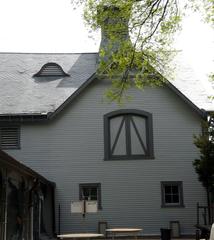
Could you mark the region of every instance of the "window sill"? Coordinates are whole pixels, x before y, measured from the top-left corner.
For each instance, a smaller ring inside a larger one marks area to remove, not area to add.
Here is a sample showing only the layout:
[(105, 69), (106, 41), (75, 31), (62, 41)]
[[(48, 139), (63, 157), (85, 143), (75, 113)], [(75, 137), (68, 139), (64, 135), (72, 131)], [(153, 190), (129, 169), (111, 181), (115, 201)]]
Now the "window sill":
[(143, 156), (145, 157), (139, 156), (140, 157), (136, 156), (138, 157), (133, 156), (126, 158), (128, 157), (119, 156), (121, 157), (104, 157), (104, 159), (102, 160), (107, 161), (124, 161), (139, 160), (155, 160), (155, 157), (153, 156)]
[(161, 208), (185, 208), (185, 205), (161, 205)]

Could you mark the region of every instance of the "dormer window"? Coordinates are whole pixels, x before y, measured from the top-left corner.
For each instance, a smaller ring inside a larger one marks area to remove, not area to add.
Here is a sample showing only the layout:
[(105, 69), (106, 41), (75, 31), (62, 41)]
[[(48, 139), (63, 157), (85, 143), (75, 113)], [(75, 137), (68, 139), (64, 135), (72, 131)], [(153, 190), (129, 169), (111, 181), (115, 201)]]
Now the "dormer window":
[(42, 66), (42, 67), (35, 75), (34, 73), (34, 77), (63, 77), (70, 76), (69, 74), (65, 73), (61, 66), (56, 63), (52, 62), (48, 63)]

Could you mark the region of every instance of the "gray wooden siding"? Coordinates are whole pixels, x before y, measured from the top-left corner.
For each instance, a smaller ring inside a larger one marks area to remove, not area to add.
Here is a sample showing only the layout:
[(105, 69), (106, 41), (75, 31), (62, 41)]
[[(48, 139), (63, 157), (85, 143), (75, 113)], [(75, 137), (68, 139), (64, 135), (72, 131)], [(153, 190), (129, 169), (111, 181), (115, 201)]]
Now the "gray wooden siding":
[[(98, 221), (107, 221), (110, 227), (140, 227), (144, 229), (143, 234), (160, 234), (160, 228), (169, 226), (169, 221), (180, 221), (182, 234), (190, 234), (194, 232), (193, 226), (196, 222), (196, 202), (205, 203), (205, 194), (201, 184), (197, 181), (197, 177), (192, 166), (192, 161), (199, 155), (193, 143), (193, 134), (200, 133), (200, 118), (189, 107), (170, 90), (166, 87), (147, 89), (143, 91), (131, 90), (133, 99), (122, 106), (115, 104), (109, 104), (101, 99), (108, 83), (94, 82), (54, 120), (48, 123), (26, 124), (21, 126), (21, 150), (8, 150), (9, 153), (43, 175), (50, 180), (56, 182), (56, 205), (61, 203), (61, 232), (97, 231)], [(155, 160), (104, 161), (103, 130), (103, 114), (120, 108), (139, 109), (152, 113), (153, 117), (154, 151)], [(79, 183), (95, 183), (101, 183), (102, 199), (102, 210), (95, 214), (89, 214), (83, 219), (80, 214), (70, 214), (70, 202), (79, 200)], [(161, 181), (183, 181), (184, 208), (161, 208)]]

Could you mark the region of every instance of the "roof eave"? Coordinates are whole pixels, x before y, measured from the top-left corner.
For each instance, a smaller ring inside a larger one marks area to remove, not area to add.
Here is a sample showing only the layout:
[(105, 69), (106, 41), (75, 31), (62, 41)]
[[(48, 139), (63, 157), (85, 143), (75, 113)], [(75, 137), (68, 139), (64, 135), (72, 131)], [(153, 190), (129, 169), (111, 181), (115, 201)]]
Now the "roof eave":
[[(36, 122), (47, 121), (52, 119), (57, 115), (69, 104), (90, 84), (93, 80), (97, 78), (97, 75), (95, 71), (88, 79), (88, 80), (81, 85), (71, 96), (66, 99), (66, 101), (61, 104), (54, 112), (50, 112), (43, 114), (8, 114), (0, 115), (0, 122), (15, 122), (13, 121), (22, 122)], [(170, 82), (166, 79), (166, 85), (178, 96), (193, 109), (193, 111), (197, 113), (202, 119), (206, 119), (208, 114), (209, 113), (214, 111), (209, 111), (202, 109), (199, 108), (188, 98)]]
[(68, 105), (81, 93), (82, 93), (83, 90), (95, 79), (96, 79), (96, 72), (94, 72), (88, 79), (88, 80), (83, 83), (70, 97), (66, 99), (66, 101), (61, 104), (54, 112), (49, 113), (48, 119), (52, 119), (57, 115)]
[(45, 121), (49, 119), (49, 117), (50, 113), (40, 114), (29, 113), (25, 114), (1, 114), (0, 117), (0, 122), (32, 122)]
[(25, 174), (34, 178), (38, 178), (40, 181), (44, 183), (53, 186), (51, 187), (55, 187), (55, 183), (48, 180), (44, 177), (30, 168), (23, 164), (18, 161), (11, 156), (9, 155), (5, 152), (1, 150), (0, 151), (0, 161), (4, 163), (6, 165), (8, 165), (17, 170), (20, 172), (25, 173)]
[(188, 98), (179, 90), (170, 82), (168, 81), (167, 80), (166, 85), (178, 96), (193, 109), (193, 111), (197, 113), (201, 118), (206, 120), (207, 119), (208, 111), (204, 110), (205, 109), (201, 109), (198, 107)]

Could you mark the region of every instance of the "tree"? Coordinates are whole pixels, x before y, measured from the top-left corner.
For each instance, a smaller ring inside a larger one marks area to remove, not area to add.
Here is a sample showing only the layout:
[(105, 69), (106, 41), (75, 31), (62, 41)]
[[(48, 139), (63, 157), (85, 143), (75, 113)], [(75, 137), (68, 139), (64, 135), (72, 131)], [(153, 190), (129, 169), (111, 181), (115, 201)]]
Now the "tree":
[[(180, 29), (180, 23), (182, 18), (183, 12), (177, 0), (72, 0), (73, 4), (85, 4), (84, 17), (89, 26), (94, 30), (101, 27), (110, 40), (107, 48), (102, 47), (100, 50), (100, 59), (98, 73), (102, 74), (105, 73), (112, 81), (112, 87), (107, 93), (108, 98), (112, 100), (116, 100), (120, 102), (124, 97), (123, 93), (131, 86), (135, 86), (140, 89), (146, 86), (160, 86), (165, 80), (161, 75), (172, 72), (169, 63), (175, 52), (171, 44), (173, 40), (174, 33)], [(214, 0), (186, 0), (187, 4), (182, 6), (182, 9), (186, 9), (187, 5), (196, 9), (202, 9), (201, 4), (206, 11), (206, 19), (214, 24)], [(126, 37), (118, 39), (117, 38), (127, 32), (131, 37), (132, 42)], [(117, 50), (115, 50), (114, 43), (117, 39), (120, 44), (117, 44)], [(123, 25), (127, 22), (127, 28)], [(112, 21), (108, 19), (113, 19)]]
[(210, 208), (212, 200), (211, 202), (211, 196), (214, 192), (214, 118), (210, 116), (208, 122), (204, 122), (202, 127), (203, 129), (203, 133), (197, 136), (194, 136), (194, 142), (195, 146), (199, 149), (200, 153), (200, 159), (196, 159), (193, 163), (193, 165), (198, 176), (199, 181), (200, 181), (206, 190), (207, 197), (208, 215), (209, 223), (211, 223), (211, 208)]

